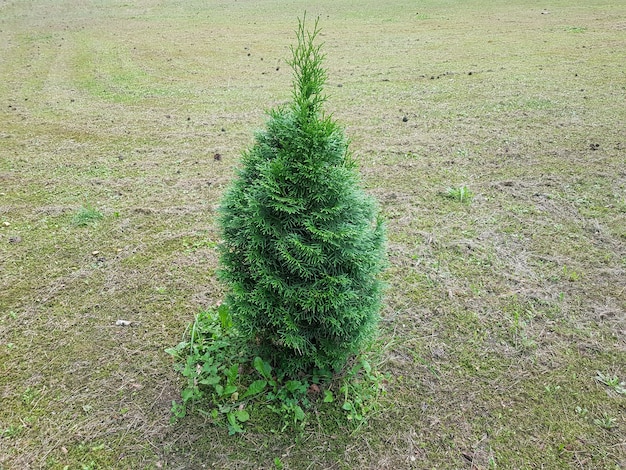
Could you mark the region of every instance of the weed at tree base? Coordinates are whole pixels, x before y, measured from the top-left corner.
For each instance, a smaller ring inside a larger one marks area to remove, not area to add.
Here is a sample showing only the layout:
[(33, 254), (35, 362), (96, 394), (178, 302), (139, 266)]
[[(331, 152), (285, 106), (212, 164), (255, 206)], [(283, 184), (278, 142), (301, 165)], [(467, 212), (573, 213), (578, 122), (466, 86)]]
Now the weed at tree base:
[(233, 325), (227, 305), (223, 304), (199, 313), (188, 328), (183, 341), (176, 346), (165, 351), (175, 359), (175, 369), (185, 377), (187, 382), (181, 393), (181, 400), (172, 402), (172, 422), (183, 418), (190, 412), (197, 412), (210, 419), (214, 424), (226, 426), (230, 435), (244, 432), (244, 424), (258, 415), (262, 418), (268, 411), (278, 419), (279, 425), (273, 428), (271, 432), (302, 431), (313, 415), (323, 411), (330, 416), (345, 416), (345, 423), (355, 428), (364, 424), (371, 413), (377, 410), (379, 398), (383, 396), (388, 378), (371, 365), (366, 353), (358, 357), (342, 373), (335, 375), (326, 370), (314, 370), (308, 374), (300, 374), (297, 379), (287, 377), (257, 355), (254, 346), (247, 343)]

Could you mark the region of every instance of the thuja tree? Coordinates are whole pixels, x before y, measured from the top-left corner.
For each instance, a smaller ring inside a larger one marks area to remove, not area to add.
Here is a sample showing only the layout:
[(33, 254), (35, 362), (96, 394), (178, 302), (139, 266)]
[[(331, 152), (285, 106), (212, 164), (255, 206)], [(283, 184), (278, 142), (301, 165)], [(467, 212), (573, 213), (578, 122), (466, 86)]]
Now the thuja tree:
[(323, 56), (316, 42), (319, 31), (317, 21), (311, 33), (300, 20), (297, 32), (297, 46), (292, 47), (293, 95), (291, 104), (271, 111), (265, 129), (257, 133), (253, 146), (242, 155), (242, 167), (223, 200), (220, 209), (222, 235), (220, 276), (228, 288), (226, 301), (238, 330), (284, 373), (318, 369), (337, 370), (372, 337), (378, 318), (381, 296), (381, 283), (377, 277), (384, 263), (384, 228), (373, 199), (361, 189), (357, 170), (348, 150), (348, 142), (341, 127), (321, 109), (326, 97), (322, 94), (327, 72), (322, 66)]

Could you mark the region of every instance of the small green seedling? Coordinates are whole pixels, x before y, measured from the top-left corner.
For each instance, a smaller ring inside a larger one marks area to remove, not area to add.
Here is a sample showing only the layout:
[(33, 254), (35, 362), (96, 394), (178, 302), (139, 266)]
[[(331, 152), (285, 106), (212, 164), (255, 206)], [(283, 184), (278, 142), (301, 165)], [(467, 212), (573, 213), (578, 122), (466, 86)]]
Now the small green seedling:
[(38, 395), (38, 391), (34, 390), (29, 387), (23, 392), (22, 396), (22, 400), (24, 404), (29, 405), (33, 404)]
[(587, 416), (588, 414), (588, 409), (584, 407), (577, 406), (575, 409), (576, 414), (581, 417), (583, 418)]
[(22, 432), (23, 428), (23, 426), (18, 426), (12, 425), (0, 431), (0, 437), (12, 438), (17, 436)]
[(609, 430), (614, 429), (612, 428), (616, 427), (616, 423), (617, 419), (608, 415), (609, 414), (605, 414), (601, 417), (603, 418), (594, 419), (594, 424), (604, 429)]
[(604, 374), (597, 370), (596, 380), (601, 383), (613, 389), (618, 394), (626, 395), (626, 382), (621, 381), (618, 377), (614, 375), (612, 376)]
[(473, 194), (470, 189), (466, 186), (461, 186), (459, 187), (451, 187), (447, 188), (445, 195), (447, 197), (462, 203), (469, 203), (473, 197)]
[(545, 385), (544, 388), (547, 394), (551, 396), (553, 396), (557, 394), (561, 389), (562, 388), (558, 385), (555, 386), (551, 385)]

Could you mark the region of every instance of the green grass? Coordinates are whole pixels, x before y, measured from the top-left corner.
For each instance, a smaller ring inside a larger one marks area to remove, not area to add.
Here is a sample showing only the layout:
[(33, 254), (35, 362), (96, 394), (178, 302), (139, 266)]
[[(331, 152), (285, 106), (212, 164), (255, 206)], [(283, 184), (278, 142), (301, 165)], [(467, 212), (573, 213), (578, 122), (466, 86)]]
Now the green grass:
[[(34, 0), (0, 2), (0, 281), (0, 468), (264, 468), (484, 468), (622, 468), (626, 466), (626, 396), (618, 391), (626, 378), (626, 186), (624, 82), (626, 6), (608, 1), (503, 2), (427, 0), (409, 7), (401, 0), (350, 2), (204, 2)], [(172, 425), (169, 412), (183, 385), (164, 349), (176, 345), (195, 314), (223, 299), (223, 288), (215, 281), (217, 230), (214, 212), (240, 156), (264, 121), (264, 110), (290, 99), (289, 45), (294, 42), (297, 18), (305, 10), (320, 17), (329, 76), (327, 108), (346, 128), (367, 190), (378, 198), (389, 227), (389, 267), (384, 276), (389, 287), (380, 328), (381, 371), (391, 375), (387, 394), (369, 424), (355, 432), (329, 415), (312, 420), (301, 435), (273, 435), (264, 422), (248, 422), (245, 435), (232, 437), (194, 414)], [(470, 204), (443, 196), (448, 188), (472, 188)], [(73, 222), (82, 206), (104, 216), (83, 226)]]
[(72, 223), (77, 226), (87, 226), (92, 225), (103, 218), (103, 214), (96, 209), (88, 205), (87, 205), (80, 208), (76, 213), (72, 219)]

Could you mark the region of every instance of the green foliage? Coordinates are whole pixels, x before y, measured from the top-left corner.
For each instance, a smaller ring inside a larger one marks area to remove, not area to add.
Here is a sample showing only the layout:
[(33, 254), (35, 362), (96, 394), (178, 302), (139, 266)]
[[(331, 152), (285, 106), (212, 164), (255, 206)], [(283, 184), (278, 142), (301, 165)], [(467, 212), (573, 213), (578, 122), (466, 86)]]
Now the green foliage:
[(613, 429), (616, 425), (617, 419), (605, 413), (606, 414), (603, 414), (601, 418), (594, 419), (593, 423), (604, 429), (609, 430)]
[(445, 195), (447, 197), (462, 203), (469, 203), (473, 197), (473, 194), (469, 188), (465, 186), (461, 186), (457, 188), (455, 187), (451, 187), (447, 188)]
[(319, 32), (317, 22), (312, 33), (305, 31), (304, 22), (300, 22), (297, 33), (298, 45), (292, 49), (293, 58), (290, 63), (294, 71), (293, 101), (291, 105), (270, 111), (266, 130), (258, 133), (254, 145), (243, 156), (243, 166), (221, 204), (220, 219), (223, 236), (220, 277), (228, 286), (227, 301), (239, 331), (252, 343), (257, 344), (260, 356), (269, 358), (274, 366), (289, 374), (314, 369), (338, 369), (374, 334), (381, 297), (381, 284), (377, 277), (384, 263), (384, 228), (373, 200), (360, 188), (358, 173), (348, 151), (348, 142), (341, 128), (320, 109), (325, 98), (322, 93), (326, 75), (321, 65), (323, 57), (315, 40)]
[[(348, 421), (359, 425), (365, 422), (367, 415), (376, 409), (378, 400), (384, 391), (384, 380), (382, 375), (371, 368), (367, 360), (362, 358), (342, 377), (334, 380), (328, 371), (318, 370), (309, 375), (301, 375), (297, 381), (284, 376), (268, 362), (257, 356), (232, 323), (228, 308), (224, 305), (199, 313), (188, 329), (183, 342), (165, 351), (175, 358), (175, 368), (188, 380), (181, 394), (181, 402), (172, 402), (172, 421), (184, 417), (190, 409), (197, 411), (217, 424), (225, 425), (231, 435), (244, 432), (244, 424), (251, 419), (251, 409), (262, 414), (264, 409), (275, 415), (281, 424), (272, 431), (301, 430), (309, 420), (311, 413), (323, 406), (342, 410)], [(344, 400), (340, 403), (336, 402), (331, 388), (337, 388)]]
[(103, 214), (99, 211), (93, 207), (89, 205), (85, 205), (79, 209), (72, 219), (73, 225), (78, 226), (87, 226), (92, 225), (103, 218)]
[(621, 381), (616, 375), (612, 375), (604, 374), (597, 370), (596, 380), (610, 388), (614, 391), (619, 394), (626, 395), (626, 382)]
[[(248, 420), (247, 413), (243, 413), (243, 409), (231, 405), (239, 399), (238, 395), (241, 388), (238, 378), (240, 357), (232, 353), (238, 350), (239, 337), (232, 326), (227, 309), (224, 305), (198, 314), (189, 329), (189, 339), (166, 351), (178, 360), (176, 368), (187, 380), (187, 384), (181, 393), (182, 403), (174, 402), (172, 407), (173, 419), (185, 417), (188, 405), (206, 397), (214, 406), (209, 414), (216, 420), (221, 413), (228, 422), (229, 433), (243, 432), (239, 424)], [(206, 414), (206, 410), (199, 410)]]
[(384, 390), (385, 377), (373, 368), (366, 358), (360, 358), (350, 370), (347, 376), (350, 378), (341, 386), (340, 391), (344, 398), (342, 409), (348, 413), (347, 419), (351, 420), (360, 425), (366, 422), (366, 417), (373, 412), (377, 410), (378, 404), (378, 399), (382, 389)]

